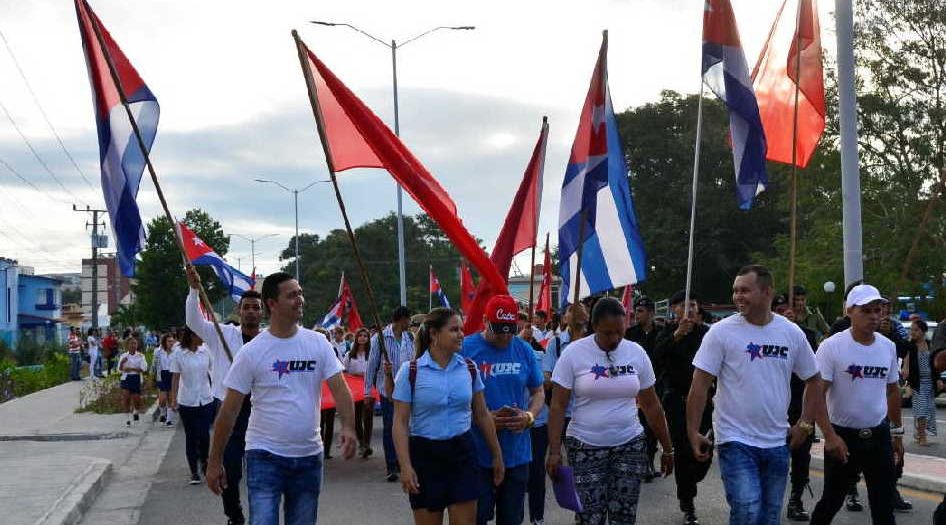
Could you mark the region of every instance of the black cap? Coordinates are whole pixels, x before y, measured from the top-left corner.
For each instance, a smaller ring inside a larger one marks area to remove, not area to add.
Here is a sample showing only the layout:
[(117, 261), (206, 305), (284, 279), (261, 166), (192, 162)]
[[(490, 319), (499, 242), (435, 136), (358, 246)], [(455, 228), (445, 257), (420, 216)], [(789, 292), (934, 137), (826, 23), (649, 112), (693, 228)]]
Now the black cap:
[[(680, 290), (672, 295), (669, 300), (669, 305), (672, 306), (680, 303), (685, 301), (686, 297), (686, 290)], [(690, 300), (695, 301), (699, 304), (699, 299), (697, 295), (691, 290), (690, 295), (689, 293)]]
[(641, 297), (635, 300), (634, 303), (635, 308), (640, 307), (645, 308), (649, 310), (655, 310), (655, 303), (649, 297), (645, 296), (641, 296)]
[(788, 297), (784, 294), (777, 294), (773, 299), (772, 306), (773, 311), (776, 307), (788, 304)]
[(795, 285), (794, 287), (793, 285), (793, 295), (798, 296), (807, 296), (807, 291), (803, 286), (799, 285)]

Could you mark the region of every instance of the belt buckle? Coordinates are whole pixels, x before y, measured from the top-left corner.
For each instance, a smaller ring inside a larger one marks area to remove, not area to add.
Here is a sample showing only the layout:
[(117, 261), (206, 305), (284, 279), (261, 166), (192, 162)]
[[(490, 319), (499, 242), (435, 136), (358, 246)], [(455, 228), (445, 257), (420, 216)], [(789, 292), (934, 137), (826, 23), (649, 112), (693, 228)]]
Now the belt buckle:
[(873, 430), (870, 428), (866, 428), (864, 429), (860, 429), (858, 432), (858, 436), (862, 439), (867, 439), (871, 438), (873, 434)]

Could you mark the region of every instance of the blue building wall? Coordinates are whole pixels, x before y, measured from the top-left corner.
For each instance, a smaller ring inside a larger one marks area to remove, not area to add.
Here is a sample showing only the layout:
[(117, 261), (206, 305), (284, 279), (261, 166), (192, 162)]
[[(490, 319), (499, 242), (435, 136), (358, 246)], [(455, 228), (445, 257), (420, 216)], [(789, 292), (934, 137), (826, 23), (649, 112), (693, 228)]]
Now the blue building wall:
[(61, 281), (50, 277), (26, 275), (20, 275), (18, 285), (18, 326), (22, 337), (29, 337), (39, 343), (54, 342), (58, 344), (62, 344), (61, 325), (62, 308), (61, 291)]

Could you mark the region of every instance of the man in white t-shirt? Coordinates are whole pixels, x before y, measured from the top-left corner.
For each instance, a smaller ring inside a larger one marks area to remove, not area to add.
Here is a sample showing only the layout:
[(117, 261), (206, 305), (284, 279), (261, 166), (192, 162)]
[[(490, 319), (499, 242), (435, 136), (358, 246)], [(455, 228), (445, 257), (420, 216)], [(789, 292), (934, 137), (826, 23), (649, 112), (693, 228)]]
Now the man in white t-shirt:
[(340, 441), (343, 458), (350, 459), (355, 454), (354, 405), (339, 362), (329, 341), (319, 333), (299, 327), (304, 301), (301, 286), (288, 274), (280, 272), (267, 276), (262, 285), (262, 298), (270, 318), (269, 328), (244, 345), (236, 357), (224, 382), (227, 392), (216, 421), (206, 477), (211, 490), (220, 495), (227, 483), (222, 461), (224, 449), (245, 396), (252, 395), (253, 404), (246, 435), (247, 488), (250, 514), (253, 525), (278, 525), (280, 503), (282, 499), (286, 525), (316, 524), (323, 467), (323, 444), (319, 434), (322, 382), (327, 381), (343, 423)]
[(877, 289), (871, 285), (861, 284), (851, 289), (846, 300), (846, 311), (851, 321), (851, 327), (824, 340), (820, 346), (817, 358), (823, 385), (827, 392), (827, 408), (830, 424), (818, 422), (825, 435), (826, 450), (834, 450), (825, 458), (825, 480), (823, 493), (812, 514), (812, 524), (829, 524), (841, 507), (848, 492), (849, 480), (859, 472), (863, 472), (868, 492), (872, 522), (877, 525), (893, 525), (895, 521), (893, 514), (895, 466), (903, 457), (899, 368), (895, 344), (877, 332), (881, 320), (884, 300)]
[(704, 461), (711, 457), (713, 441), (698, 432), (710, 385), (716, 380), (718, 389), (714, 399), (714, 421), (715, 441), (719, 449), (719, 467), (729, 505), (731, 525), (778, 524), (786, 486), (789, 462), (788, 436), (793, 449), (798, 446), (813, 432), (814, 417), (824, 413), (823, 397), (819, 404), (817, 395), (806, 395), (802, 416), (794, 427), (789, 428), (787, 411), (790, 400), (790, 380), (793, 373), (806, 382), (806, 391), (821, 391), (814, 354), (803, 333), (796, 325), (783, 317), (772, 313), (770, 308), (774, 294), (772, 274), (764, 267), (750, 264), (739, 271), (733, 285), (733, 301), (740, 312), (711, 326), (693, 360), (695, 369), (687, 403), (687, 431), (696, 459)]

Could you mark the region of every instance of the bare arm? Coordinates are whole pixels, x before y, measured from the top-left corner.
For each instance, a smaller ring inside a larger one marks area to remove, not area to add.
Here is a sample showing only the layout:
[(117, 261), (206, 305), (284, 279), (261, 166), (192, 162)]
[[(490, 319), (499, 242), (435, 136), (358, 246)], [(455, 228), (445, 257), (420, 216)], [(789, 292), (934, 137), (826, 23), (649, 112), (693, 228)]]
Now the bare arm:
[(653, 386), (643, 390), (638, 393), (637, 402), (640, 408), (643, 412), (649, 426), (655, 434), (661, 445), (662, 450), (661, 461), (661, 471), (665, 477), (672, 473), (674, 462), (674, 451), (663, 409)]
[(700, 426), (708, 398), (709, 389), (715, 377), (707, 372), (698, 368), (694, 370), (690, 391), (687, 397), (686, 410), (687, 431), (688, 439), (693, 450), (694, 456), (698, 461), (707, 461), (712, 455), (712, 442), (700, 433)]
[(177, 402), (178, 395), (180, 382), (180, 373), (172, 373), (172, 385), (170, 394), (170, 405), (172, 409), (177, 410), (178, 405)]
[(499, 443), (492, 416), (487, 407), (484, 395), (482, 391), (473, 393), (473, 401), (472, 408), (474, 421), (485, 440), (491, 452), (493, 460), (492, 465), (494, 486), (499, 486), (504, 478), (505, 470), (501, 447)]
[(226, 485), (226, 477), (222, 464), (223, 454), (230, 437), (235, 423), (243, 404), (245, 394), (233, 389), (228, 389), (225, 398), (218, 411), (214, 425), (211, 446), (207, 466), (206, 479), (208, 487), (217, 495), (221, 494)]
[(821, 378), (820, 374), (816, 374), (817, 382), (813, 383), (806, 382), (805, 395), (802, 418), (806, 416), (805, 409), (808, 405), (808, 397), (816, 397), (820, 399), (820, 404), (825, 408), (815, 412), (813, 417), (825, 438), (825, 444), (824, 449), (826, 455), (831, 455), (846, 464), (848, 457), (848, 451), (846, 443), (839, 437), (830, 421), (825, 402), (825, 398), (827, 391), (831, 388), (832, 382)]
[(554, 478), (558, 467), (561, 463), (561, 445), (562, 433), (564, 425), (565, 413), (573, 391), (553, 382), (549, 418), (547, 426), (549, 435), (549, 447), (548, 458), (546, 462), (546, 468), (549, 475)]
[(392, 434), (398, 463), (401, 467), (401, 481), (403, 490), (408, 493), (415, 494), (419, 492), (420, 487), (410, 459), (409, 440), (409, 423), (412, 404), (406, 402), (394, 400), (394, 410)]
[[(887, 383), (887, 392), (888, 418), (892, 427), (902, 428), (902, 416), (901, 411), (902, 401), (898, 383)], [(902, 435), (892, 436), (892, 442), (895, 464), (902, 465), (904, 458), (904, 452)]]
[(340, 443), (344, 459), (351, 459), (355, 453), (355, 444), (356, 440), (354, 428), (354, 405), (350, 391), (342, 373), (338, 373), (328, 379), (327, 383), (336, 403), (336, 407), (340, 416), (342, 419), (343, 427), (340, 439)]

